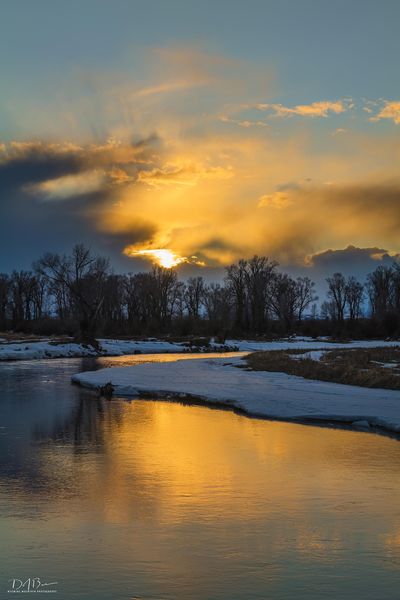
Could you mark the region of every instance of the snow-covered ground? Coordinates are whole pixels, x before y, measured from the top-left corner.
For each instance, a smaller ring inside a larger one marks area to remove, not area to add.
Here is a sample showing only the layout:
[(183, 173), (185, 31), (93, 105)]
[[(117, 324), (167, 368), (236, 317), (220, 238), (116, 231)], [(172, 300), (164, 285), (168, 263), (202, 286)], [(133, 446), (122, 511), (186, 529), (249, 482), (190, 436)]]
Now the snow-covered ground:
[(60, 344), (52, 344), (50, 341), (45, 340), (41, 341), (30, 342), (20, 341), (0, 344), (0, 361), (11, 360), (22, 360), (65, 357), (88, 356), (97, 354), (92, 346), (85, 346), (71, 342)]
[(325, 340), (317, 341), (310, 338), (299, 337), (290, 339), (270, 342), (257, 342), (245, 340), (227, 340), (224, 346), (213, 340), (208, 348), (190, 348), (186, 343), (175, 343), (154, 339), (143, 340), (139, 341), (111, 339), (98, 339), (99, 351), (89, 345), (78, 344), (73, 342), (59, 343), (48, 338), (37, 341), (26, 341), (0, 342), (0, 360), (20, 360), (91, 356), (118, 356), (138, 353), (145, 354), (194, 352), (199, 351), (230, 351), (249, 352), (261, 350), (293, 350), (301, 349), (312, 350), (346, 348), (357, 348), (378, 347), (392, 345), (399, 345), (399, 342), (374, 341), (355, 341), (348, 343), (332, 343)]
[[(138, 353), (143, 354), (174, 353), (181, 353), (186, 351), (195, 352), (203, 349), (190, 348), (182, 343), (174, 343), (153, 339), (140, 341), (126, 340), (98, 339), (99, 351), (90, 345), (77, 344), (73, 342), (61, 343), (57, 343), (48, 339), (32, 342), (22, 341), (0, 343), (0, 361), (9, 360), (23, 360), (53, 358), (93, 356), (120, 356)], [(219, 344), (212, 344), (207, 350), (221, 351), (226, 347)]]
[(180, 361), (165, 363), (142, 364), (138, 366), (106, 369), (74, 375), (72, 380), (87, 388), (97, 389), (109, 383), (114, 387), (114, 395), (136, 397), (145, 392), (159, 398), (194, 396), (204, 401), (239, 409), (250, 415), (290, 420), (345, 422), (360, 428), (380, 427), (400, 434), (400, 392), (396, 391), (364, 388), (332, 383), (309, 380), (281, 373), (257, 372), (236, 368), (242, 364), (241, 358), (225, 359), (205, 359)]

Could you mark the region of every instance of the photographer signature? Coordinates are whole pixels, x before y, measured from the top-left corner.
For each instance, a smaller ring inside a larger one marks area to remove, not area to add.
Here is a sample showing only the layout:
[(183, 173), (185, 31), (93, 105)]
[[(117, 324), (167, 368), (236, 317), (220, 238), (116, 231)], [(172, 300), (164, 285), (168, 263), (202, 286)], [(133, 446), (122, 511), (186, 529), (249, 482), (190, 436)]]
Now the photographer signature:
[(9, 580), (11, 583), (11, 587), (8, 591), (8, 593), (25, 593), (29, 592), (40, 593), (55, 593), (58, 591), (55, 589), (49, 589), (53, 586), (57, 585), (58, 582), (46, 582), (42, 581), (39, 577), (34, 577), (23, 580), (24, 579), (13, 578)]

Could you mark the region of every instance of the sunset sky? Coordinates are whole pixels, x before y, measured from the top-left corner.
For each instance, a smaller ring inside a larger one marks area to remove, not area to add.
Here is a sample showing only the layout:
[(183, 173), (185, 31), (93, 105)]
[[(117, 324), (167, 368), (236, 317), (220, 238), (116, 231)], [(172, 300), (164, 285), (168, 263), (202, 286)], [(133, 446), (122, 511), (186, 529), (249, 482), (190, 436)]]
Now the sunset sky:
[(47, 250), (65, 252), (79, 241), (98, 251), (110, 256), (116, 271), (139, 271), (158, 261), (168, 266), (177, 263), (184, 273), (219, 277), (225, 264), (260, 253), (278, 260), (290, 273), (306, 273), (318, 279), (338, 269), (363, 275), (400, 252), (400, 35), (400, 3), (396, 0), (246, 0), (91, 1), (17, 0), (2, 3), (0, 25), (0, 270), (29, 267), (32, 260)]

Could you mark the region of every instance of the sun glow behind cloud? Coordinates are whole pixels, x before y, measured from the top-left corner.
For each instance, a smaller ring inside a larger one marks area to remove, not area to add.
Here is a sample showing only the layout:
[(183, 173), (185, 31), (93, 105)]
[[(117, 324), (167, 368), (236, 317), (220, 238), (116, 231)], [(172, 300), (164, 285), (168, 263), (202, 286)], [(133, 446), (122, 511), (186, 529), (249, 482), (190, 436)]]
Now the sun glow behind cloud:
[(188, 258), (180, 256), (172, 250), (168, 249), (150, 249), (134, 250), (128, 246), (123, 252), (128, 256), (134, 257), (136, 256), (145, 258), (149, 258), (152, 262), (164, 268), (170, 269), (179, 265), (186, 262), (191, 262)]

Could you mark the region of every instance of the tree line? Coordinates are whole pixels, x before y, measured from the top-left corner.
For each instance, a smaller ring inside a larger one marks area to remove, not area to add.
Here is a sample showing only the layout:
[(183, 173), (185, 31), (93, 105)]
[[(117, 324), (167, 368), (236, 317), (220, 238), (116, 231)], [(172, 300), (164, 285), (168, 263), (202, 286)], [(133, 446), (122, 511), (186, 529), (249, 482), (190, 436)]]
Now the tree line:
[(0, 273), (0, 329), (41, 334), (68, 334), (80, 339), (91, 341), (98, 335), (127, 335), (131, 336), (172, 334), (177, 336), (202, 335), (219, 337), (249, 335), (256, 336), (281, 335), (295, 332), (310, 335), (333, 335), (394, 336), (400, 333), (400, 264), (394, 261), (392, 266), (378, 266), (363, 284), (354, 277), (336, 273), (327, 279), (328, 291), (326, 299), (318, 306), (314, 282), (308, 277), (293, 277), (280, 271), (277, 263), (269, 258), (256, 256), (247, 260), (240, 260), (226, 268), (225, 276), (222, 283), (207, 283), (201, 275), (180, 281), (176, 270), (154, 266), (152, 271), (121, 275), (113, 273), (108, 259), (94, 254), (83, 245), (75, 245), (70, 255), (47, 253), (34, 262), (30, 271), (14, 271), (10, 274)]

